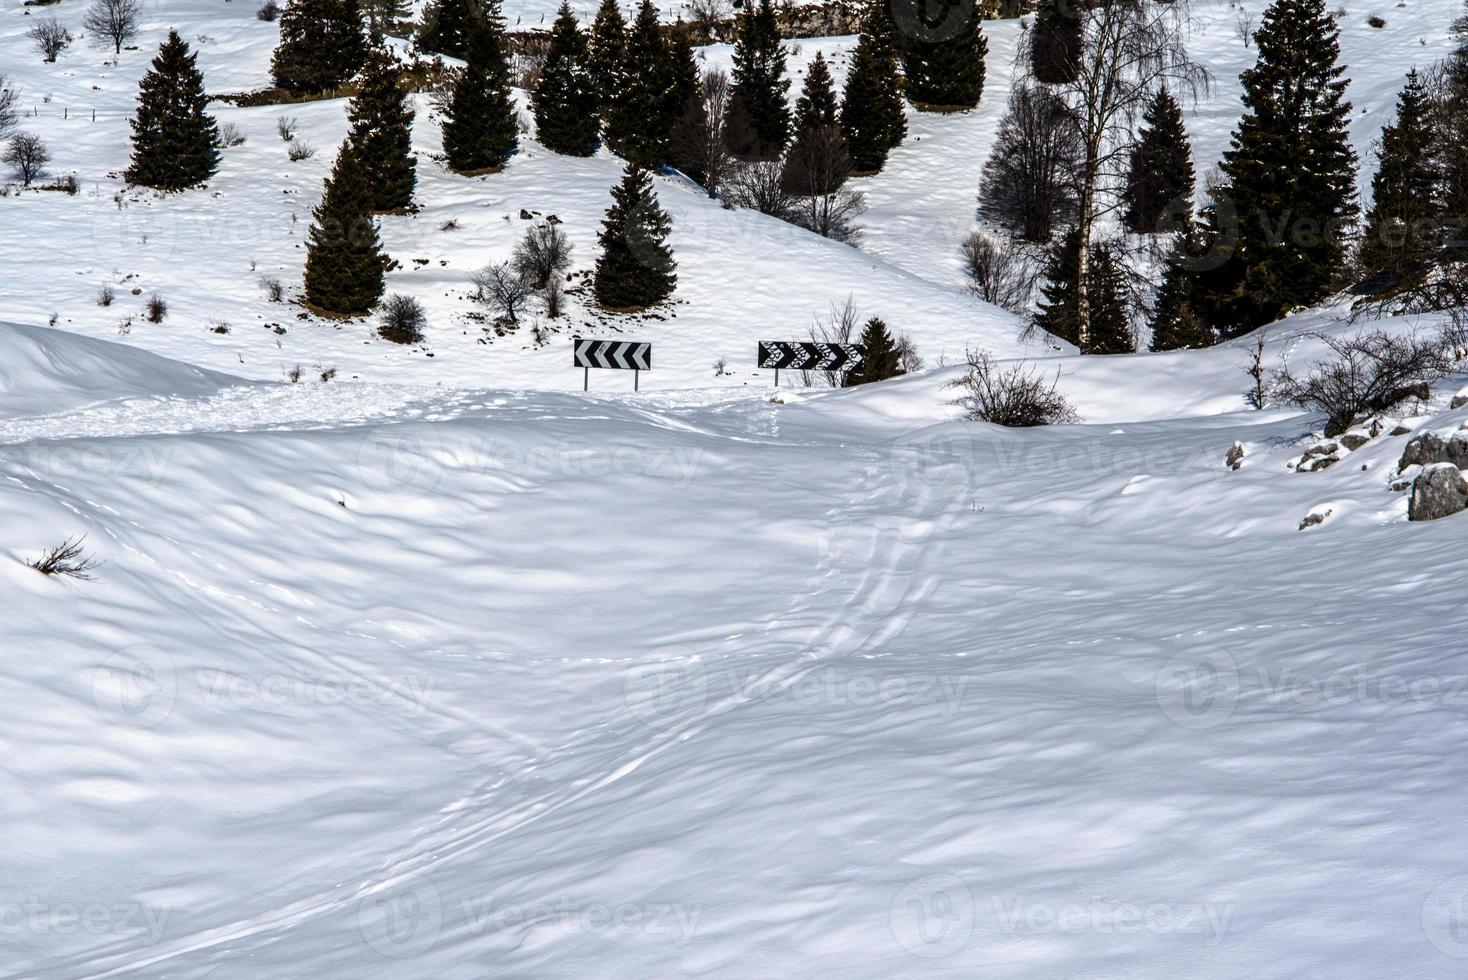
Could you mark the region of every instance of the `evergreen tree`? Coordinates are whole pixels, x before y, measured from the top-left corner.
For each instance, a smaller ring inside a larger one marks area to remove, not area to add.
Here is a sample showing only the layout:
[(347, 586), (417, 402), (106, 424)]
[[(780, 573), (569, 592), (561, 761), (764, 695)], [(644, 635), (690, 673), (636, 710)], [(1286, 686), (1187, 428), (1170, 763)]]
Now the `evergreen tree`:
[(1439, 252), (1443, 223), (1436, 139), (1429, 121), (1429, 102), (1423, 85), (1415, 69), (1411, 70), (1398, 100), (1396, 120), (1382, 129), (1378, 167), (1372, 183), (1373, 199), (1359, 256), (1363, 271), (1372, 277), (1384, 277), (1381, 287), (1388, 288), (1423, 272)]
[(758, 0), (757, 5), (750, 6), (742, 17), (733, 53), (733, 98), (737, 112), (743, 122), (741, 144), (730, 148), (740, 157), (753, 160), (777, 160), (784, 150), (789, 136), (789, 112), (786, 95), (790, 82), (784, 77), (786, 58), (771, 0)]
[[(1130, 331), (1128, 293), (1124, 271), (1113, 249), (1104, 243), (1097, 243), (1091, 247), (1087, 282), (1092, 320), (1090, 342), (1083, 354), (1127, 353), (1136, 348)], [(1033, 320), (1035, 327), (1078, 346), (1079, 332), (1076, 309), (1079, 278), (1080, 232), (1073, 229), (1051, 247), (1042, 271), (1041, 302)]]
[(373, 42), (380, 42), (388, 29), (401, 22), (409, 20), (413, 14), (413, 6), (411, 0), (360, 0), (360, 7)]
[(609, 116), (615, 93), (619, 91), (625, 72), (627, 27), (617, 0), (602, 0), (592, 27), (589, 46), (590, 74), (597, 88), (598, 103), (604, 120)]
[(373, 209), (379, 212), (402, 211), (411, 207), (416, 178), (416, 158), (411, 155), (411, 141), (414, 112), (408, 101), (401, 68), (391, 53), (381, 48), (374, 48), (369, 54), (361, 71), (358, 92), (349, 105), (350, 138), (362, 168), (367, 175), (374, 202)]
[(1194, 170), (1180, 106), (1165, 88), (1161, 88), (1147, 107), (1138, 141), (1132, 150), (1126, 184), (1123, 191), (1124, 221), (1129, 230), (1136, 233), (1154, 233), (1171, 229), (1164, 227), (1170, 218), (1176, 225), (1177, 211), (1192, 212), (1191, 198), (1194, 190)]
[(841, 114), (841, 127), (846, 137), (853, 172), (866, 174), (879, 172), (885, 164), (888, 152), (902, 142), (906, 135), (905, 109), (898, 81), (890, 27), (879, 3), (867, 13), (846, 83)]
[(606, 142), (611, 149), (628, 160), (646, 167), (656, 166), (664, 162), (668, 142), (677, 117), (671, 110), (672, 73), (670, 61), (655, 8), (650, 0), (643, 0), (627, 40), (623, 76), (613, 94), (606, 126)]
[(454, 87), (443, 125), (443, 144), (450, 167), (460, 173), (479, 173), (500, 167), (518, 147), (518, 120), (510, 92), (509, 67), (499, 0), (487, 0), (482, 17), (476, 17), (469, 33), (464, 68)]
[(672, 227), (669, 217), (660, 207), (654, 191), (650, 171), (634, 163), (628, 163), (620, 184), (612, 189), (613, 204), (607, 212), (597, 239), (603, 251), (595, 266), (594, 295), (603, 307), (617, 310), (646, 308), (670, 296), (676, 284), (675, 263), (666, 239)]
[(372, 213), (373, 201), (368, 176), (349, 140), (343, 144), (330, 176), (325, 183), (323, 199), (314, 212), (314, 220), (308, 236), (308, 251), (305, 274), (306, 300), (321, 310), (336, 314), (359, 315), (369, 312), (383, 292), (386, 257), (382, 251), (376, 223)]
[(858, 343), (865, 348), (863, 360), (858, 367), (846, 373), (843, 384), (847, 387), (890, 379), (904, 374), (900, 366), (900, 353), (883, 320), (873, 317), (865, 324)]
[(1259, 60), (1243, 74), (1245, 113), (1220, 166), (1224, 179), (1203, 215), (1211, 242), (1231, 251), (1231, 258), (1203, 278), (1195, 310), (1226, 336), (1235, 336), (1277, 319), (1290, 309), (1318, 303), (1345, 270), (1345, 230), (1355, 218), (1355, 156), (1346, 126), (1351, 104), (1345, 100), (1336, 24), (1322, 0), (1274, 0), (1254, 38)]
[(1458, 45), (1445, 63), (1443, 90), (1437, 106), (1435, 130), (1440, 142), (1439, 155), (1443, 168), (1441, 190), (1441, 205), (1445, 218), (1445, 258), (1454, 261), (1468, 260), (1468, 12), (1454, 23), (1454, 36)]
[(987, 41), (982, 32), (979, 5), (971, 0), (942, 0), (938, 3), (918, 8), (927, 11), (932, 20), (910, 36), (903, 52), (904, 71), (906, 78), (906, 95), (919, 109), (946, 110), (973, 108), (979, 104), (985, 80)]
[(586, 36), (580, 30), (568, 0), (563, 0), (552, 28), (549, 47), (540, 77), (531, 99), (539, 141), (551, 151), (572, 156), (591, 156), (598, 145), (600, 125), (596, 84), (590, 72), (589, 50)]
[(1135, 342), (1130, 329), (1130, 307), (1125, 272), (1113, 248), (1105, 244), (1097, 244), (1091, 251), (1092, 260), (1088, 272), (1091, 327), (1089, 345), (1083, 352), (1089, 354), (1118, 354), (1135, 352)]
[(801, 94), (796, 104), (794, 119), (795, 137), (786, 159), (783, 184), (788, 193), (809, 196), (832, 194), (845, 183), (850, 171), (849, 150), (839, 124), (839, 110), (829, 69), (822, 55), (818, 52), (806, 74)]
[(1037, 15), (1029, 35), (1031, 70), (1036, 80), (1049, 84), (1061, 84), (1074, 81), (1077, 76), (1083, 45), (1082, 24), (1079, 13), (1085, 7), (1067, 0), (1039, 0)]
[(697, 95), (701, 77), (693, 49), (691, 30), (680, 20), (671, 28), (671, 40), (667, 45), (669, 53), (669, 85), (667, 99), (667, 118), (674, 127), (678, 121), (689, 108), (690, 103)]
[(367, 53), (367, 41), (357, 0), (290, 0), (280, 18), (280, 39), (272, 59), (272, 72), (276, 86), (295, 94), (313, 94), (332, 90), (342, 85), (354, 76)]
[(422, 22), (416, 34), (416, 45), (422, 51), (457, 58), (464, 58), (467, 52), (470, 35), (478, 15), (477, 0), (432, 0), (425, 8)]
[(1155, 351), (1209, 347), (1213, 340), (1212, 334), (1192, 309), (1192, 295), (1194, 276), (1193, 260), (1202, 254), (1203, 241), (1196, 223), (1189, 221), (1185, 227), (1175, 234), (1162, 271), (1162, 279), (1157, 291), (1149, 324), (1151, 332), (1150, 350)]
[(218, 160), (218, 136), (214, 119), (206, 113), (207, 101), (202, 74), (196, 66), (197, 57), (175, 31), (171, 32), (140, 83), (138, 113), (132, 121), (133, 160), (125, 175), (129, 183), (164, 190), (180, 190), (203, 183), (215, 172)]

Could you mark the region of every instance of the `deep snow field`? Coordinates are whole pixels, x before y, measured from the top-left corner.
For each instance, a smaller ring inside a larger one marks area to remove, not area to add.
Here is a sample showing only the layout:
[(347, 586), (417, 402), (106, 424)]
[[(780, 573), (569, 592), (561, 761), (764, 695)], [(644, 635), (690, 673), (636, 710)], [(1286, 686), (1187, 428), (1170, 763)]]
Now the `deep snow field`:
[[(254, 4), (175, 0), (148, 6), (144, 34), (120, 62), (80, 43), (53, 66), (30, 52), (22, 6), (0, 7), (0, 68), (16, 78), (62, 173), (76, 172), (83, 192), (0, 197), (0, 944), (0, 975), (21, 977), (398, 978), (1453, 978), (1468, 970), (1468, 658), (1468, 516), (1410, 525), (1394, 473), (1406, 437), (1381, 434), (1323, 473), (1290, 471), (1320, 422), (1293, 409), (1245, 407), (1247, 339), (1204, 351), (1084, 358), (1017, 339), (1019, 319), (966, 296), (955, 250), (973, 224), (974, 191), (1009, 85), (1018, 22), (991, 23), (987, 93), (974, 113), (920, 117), (882, 175), (859, 181), (871, 204), (860, 251), (707, 200), (698, 189), (659, 177), (681, 279), (670, 315), (623, 328), (656, 349), (639, 394), (621, 372), (598, 372), (584, 396), (567, 338), (595, 323), (579, 304), (539, 349), (522, 332), (485, 343), (466, 296), (470, 271), (508, 256), (526, 209), (561, 216), (586, 269), (618, 161), (561, 159), (528, 140), (503, 173), (471, 181), (443, 171), (428, 100), (419, 101), (420, 214), (382, 220), (387, 249), (404, 264), (388, 285), (429, 305), (428, 343), (406, 350), (374, 339), (367, 322), (325, 323), (264, 299), (259, 274), (299, 287), (309, 213), (345, 128), (344, 102), (217, 111), (247, 134), (205, 190), (165, 198), (121, 187), (135, 83), (170, 24), (196, 44), (211, 92), (264, 86), (276, 27), (254, 20)], [(846, 296), (915, 339), (931, 369), (864, 389), (772, 388), (752, 364), (757, 339), (795, 337)], [(1364, 192), (1375, 165), (1369, 150), (1408, 67), (1441, 57), (1455, 2), (1349, 3), (1342, 29)], [(959, 420), (949, 383), (966, 346), (1040, 358), (1083, 417), (1078, 424), (1017, 431)], [(1233, 33), (1236, 8), (1199, 2), (1193, 40), (1217, 87), (1187, 115), (1201, 179), (1239, 116), (1237, 73), (1254, 58)], [(1354, 332), (1347, 307), (1335, 304), (1268, 327), (1266, 362), (1302, 366), (1321, 353), (1310, 331)], [(86, 581), (42, 577), (23, 563), (71, 535), (105, 563)], [(1398, 419), (1408, 430), (1450, 432), (1468, 421), (1457, 377)], [(278, 115), (295, 115), (318, 157), (291, 164), (274, 129)], [(853, 40), (799, 41), (795, 69)], [(157, 290), (172, 307), (163, 325), (141, 320), (141, 301)], [(509, 15), (531, 24), (549, 5), (518, 0)], [(79, 22), (80, 0), (38, 11)], [(104, 281), (118, 287), (112, 308), (93, 303)]]

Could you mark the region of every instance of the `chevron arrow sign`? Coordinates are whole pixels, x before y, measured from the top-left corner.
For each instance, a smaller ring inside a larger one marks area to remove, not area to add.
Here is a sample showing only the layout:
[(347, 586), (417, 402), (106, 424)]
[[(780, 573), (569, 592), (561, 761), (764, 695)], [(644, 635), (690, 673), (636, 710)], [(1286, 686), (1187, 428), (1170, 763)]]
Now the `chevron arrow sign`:
[(865, 354), (863, 345), (805, 342), (760, 341), (758, 347), (758, 366), (763, 369), (847, 371), (860, 366)]
[(651, 344), (646, 342), (628, 341), (612, 341), (576, 338), (574, 342), (574, 366), (584, 368), (626, 369), (640, 371), (651, 370)]

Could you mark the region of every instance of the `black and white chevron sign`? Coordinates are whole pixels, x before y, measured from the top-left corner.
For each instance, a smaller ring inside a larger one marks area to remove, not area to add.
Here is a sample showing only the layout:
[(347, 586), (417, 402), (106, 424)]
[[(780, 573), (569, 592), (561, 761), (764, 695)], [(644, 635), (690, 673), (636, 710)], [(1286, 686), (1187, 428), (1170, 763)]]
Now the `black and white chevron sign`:
[(758, 346), (758, 366), (763, 369), (790, 370), (828, 370), (835, 371), (850, 370), (860, 365), (865, 355), (865, 349), (862, 345), (807, 342), (761, 341)]
[(646, 342), (628, 341), (612, 341), (576, 338), (574, 342), (574, 367), (586, 368), (624, 369), (642, 371), (651, 369), (651, 344)]

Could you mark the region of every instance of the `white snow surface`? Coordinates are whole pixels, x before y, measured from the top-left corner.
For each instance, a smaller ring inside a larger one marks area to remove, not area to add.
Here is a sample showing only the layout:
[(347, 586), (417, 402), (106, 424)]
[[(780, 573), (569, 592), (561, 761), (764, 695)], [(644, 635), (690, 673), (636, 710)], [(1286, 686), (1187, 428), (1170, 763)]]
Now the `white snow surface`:
[[(29, 15), (81, 19), (75, 0), (26, 12), (12, 0), (0, 12), (0, 56), (81, 195), (24, 192), (0, 200), (0, 508), (0, 817), (0, 975), (24, 977), (857, 978), (1459, 978), (1467, 959), (1468, 849), (1463, 843), (1468, 695), (1462, 584), (1468, 569), (1468, 516), (1410, 525), (1395, 469), (1407, 437), (1382, 434), (1322, 473), (1290, 471), (1320, 421), (1290, 409), (1247, 410), (1243, 369), (1253, 337), (1201, 352), (1083, 358), (1017, 341), (1018, 319), (965, 296), (954, 249), (973, 224), (973, 190), (1003, 104), (1018, 24), (993, 23), (984, 105), (960, 116), (911, 116), (913, 137), (864, 188), (872, 205), (861, 251), (707, 201), (697, 189), (660, 177), (680, 268), (676, 306), (620, 329), (656, 346), (639, 394), (621, 372), (599, 372), (582, 395), (566, 338), (598, 324), (579, 302), (543, 348), (521, 333), (487, 342), (468, 314), (468, 272), (509, 255), (525, 208), (563, 217), (587, 269), (616, 159), (560, 159), (529, 141), (503, 174), (464, 181), (433, 162), (438, 129), (419, 103), (420, 214), (383, 219), (395, 291), (416, 293), (431, 310), (425, 348), (380, 343), (365, 322), (327, 323), (265, 300), (256, 277), (276, 274), (298, 291), (305, 227), (344, 124), (344, 103), (218, 111), (248, 134), (206, 190), (162, 197), (121, 189), (135, 80), (170, 23), (195, 40), (212, 91), (263, 86), (275, 30), (245, 4), (149, 4), (143, 37), (119, 62), (83, 45), (43, 67), (22, 36)], [(802, 336), (814, 317), (847, 297), (915, 338), (933, 369), (859, 390), (773, 389), (751, 366), (756, 339)], [(1440, 56), (1452, 4), (1350, 8), (1342, 24), (1362, 167), (1406, 68)], [(1081, 424), (1013, 431), (959, 420), (950, 364), (977, 345), (1055, 373)], [(1238, 114), (1236, 75), (1254, 56), (1231, 34), (1235, 8), (1198, 4), (1195, 45), (1219, 84), (1188, 116), (1202, 173), (1217, 157)], [(1336, 304), (1270, 326), (1265, 360), (1304, 367), (1323, 347), (1311, 334), (1359, 329)], [(1399, 422), (1447, 435), (1468, 422), (1454, 378)], [(79, 536), (101, 564), (89, 580), (43, 577), (25, 564)], [(293, 165), (273, 129), (284, 113), (322, 152)], [(851, 38), (800, 42), (797, 70), (819, 49), (839, 58)], [(172, 308), (162, 325), (139, 316), (155, 290)], [(1388, 330), (1432, 330), (1436, 319), (1395, 318)], [(1223, 463), (1235, 441), (1247, 449), (1241, 470)]]

